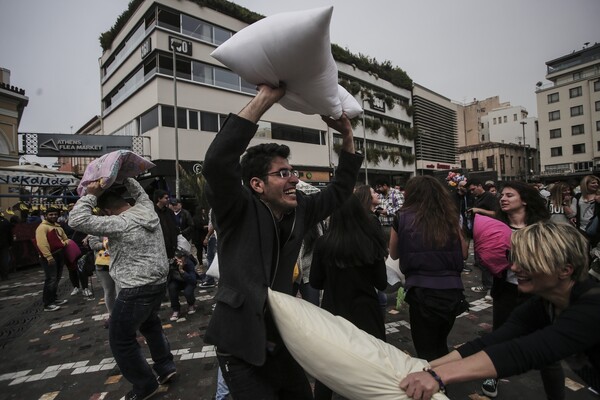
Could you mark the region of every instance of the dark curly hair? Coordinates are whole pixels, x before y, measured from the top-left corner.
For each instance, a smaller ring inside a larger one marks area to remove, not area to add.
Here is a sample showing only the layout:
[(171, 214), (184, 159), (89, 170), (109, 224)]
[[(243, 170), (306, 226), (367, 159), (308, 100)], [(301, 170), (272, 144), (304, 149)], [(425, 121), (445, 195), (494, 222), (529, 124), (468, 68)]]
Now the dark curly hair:
[(243, 183), (250, 188), (250, 180), (255, 177), (261, 178), (261, 179), (265, 178), (269, 170), (272, 160), (277, 157), (288, 158), (290, 154), (290, 148), (286, 145), (280, 145), (276, 143), (266, 143), (253, 146), (248, 148), (242, 158), (240, 163), (241, 165), (241, 172)]
[[(526, 220), (526, 224), (530, 225), (537, 222), (548, 220), (550, 216), (545, 200), (541, 195), (538, 190), (527, 183), (519, 181), (507, 181), (503, 183), (502, 191), (506, 188), (510, 188), (518, 192), (521, 199), (525, 204)], [(508, 215), (500, 209), (498, 209), (496, 216), (498, 220), (510, 225)]]

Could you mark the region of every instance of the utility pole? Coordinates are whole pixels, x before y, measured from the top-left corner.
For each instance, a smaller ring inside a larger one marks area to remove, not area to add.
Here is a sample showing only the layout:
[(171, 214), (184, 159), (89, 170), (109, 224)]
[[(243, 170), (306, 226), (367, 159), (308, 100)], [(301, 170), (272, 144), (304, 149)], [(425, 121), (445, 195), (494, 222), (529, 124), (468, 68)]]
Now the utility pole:
[(529, 170), (528, 163), (528, 158), (527, 149), (525, 141), (525, 125), (528, 123), (525, 121), (521, 121), (520, 123), (522, 126), (523, 146), (524, 150), (524, 154), (525, 160), (524, 158), (525, 172), (524, 179), (527, 184), (528, 181), (528, 168)]

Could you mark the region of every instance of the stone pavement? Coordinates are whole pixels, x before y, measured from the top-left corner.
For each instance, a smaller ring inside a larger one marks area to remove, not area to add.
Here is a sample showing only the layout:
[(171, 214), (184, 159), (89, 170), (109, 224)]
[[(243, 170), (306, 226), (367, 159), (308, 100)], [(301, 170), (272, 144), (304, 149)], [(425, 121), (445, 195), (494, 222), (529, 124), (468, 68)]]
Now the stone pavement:
[[(39, 267), (31, 267), (14, 272), (8, 281), (0, 282), (0, 347), (2, 355), (0, 365), (0, 399), (63, 400), (116, 400), (124, 396), (131, 386), (120, 374), (109, 349), (107, 330), (103, 328), (103, 321), (107, 316), (99, 283), (93, 278), (94, 300), (86, 300), (80, 295), (69, 297), (72, 287), (64, 275), (59, 288), (59, 298), (68, 298), (69, 302), (57, 312), (43, 312), (41, 298), (44, 277)], [(161, 388), (163, 392), (152, 398), (169, 400), (182, 399), (211, 400), (215, 391), (217, 363), (213, 346), (204, 344), (202, 339), (210, 317), (215, 289), (197, 290), (198, 311), (191, 316), (184, 315), (176, 322), (168, 321), (171, 314), (169, 303), (165, 300), (160, 313), (178, 368), (178, 380)], [(470, 287), (479, 284), (479, 272), (463, 274), (467, 297), (471, 305), (470, 311), (458, 318), (449, 339), (449, 345), (454, 346), (491, 329), (491, 302), (486, 301), (481, 294), (471, 292)], [(545, 398), (538, 372), (531, 372), (526, 374), (501, 381), (498, 399), (521, 399), (532, 400)], [(395, 295), (390, 292), (387, 319), (388, 342), (414, 355), (406, 309), (397, 312), (393, 309)], [(479, 395), (480, 381), (449, 386), (449, 398), (479, 400), (488, 398)], [(599, 399), (580, 384), (567, 367), (567, 399)], [(144, 347), (143, 337), (139, 342)]]

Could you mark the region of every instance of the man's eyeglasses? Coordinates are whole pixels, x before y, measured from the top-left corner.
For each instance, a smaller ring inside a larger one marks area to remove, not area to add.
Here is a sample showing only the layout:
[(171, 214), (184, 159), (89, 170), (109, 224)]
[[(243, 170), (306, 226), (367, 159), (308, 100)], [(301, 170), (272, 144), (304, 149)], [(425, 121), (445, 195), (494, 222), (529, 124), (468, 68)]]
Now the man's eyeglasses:
[(297, 170), (293, 169), (280, 169), (279, 171), (271, 172), (267, 173), (266, 175), (276, 176), (278, 175), (282, 178), (288, 178), (291, 176), (299, 177), (299, 173)]

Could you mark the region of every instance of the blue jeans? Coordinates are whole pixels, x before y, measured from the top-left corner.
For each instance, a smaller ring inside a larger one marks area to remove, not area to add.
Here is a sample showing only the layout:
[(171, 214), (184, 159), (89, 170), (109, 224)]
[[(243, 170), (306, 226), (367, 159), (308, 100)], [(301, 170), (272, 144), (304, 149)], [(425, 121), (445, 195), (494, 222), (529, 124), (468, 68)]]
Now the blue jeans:
[(229, 395), (229, 390), (227, 385), (225, 381), (220, 367), (218, 367), (217, 382), (217, 388), (215, 396), (215, 400), (225, 400)]
[(56, 264), (50, 265), (45, 257), (40, 257), (40, 264), (44, 270), (45, 278), (43, 292), (43, 300), (44, 308), (54, 303), (57, 299), (57, 294), (58, 284), (62, 276), (64, 265), (64, 257), (62, 251), (52, 254)]
[(264, 365), (260, 366), (251, 365), (240, 359), (231, 355), (217, 352), (217, 356), (221, 370), (231, 394), (235, 400), (277, 400), (281, 399), (292, 400), (313, 400), (313, 394), (305, 372), (283, 345), (275, 354), (268, 353), (267, 358)]
[(144, 395), (154, 390), (159, 385), (136, 339), (136, 333), (138, 329), (145, 338), (154, 364), (153, 369), (159, 376), (175, 370), (175, 366), (168, 341), (164, 334), (158, 314), (159, 308), (166, 289), (164, 284), (128, 288), (122, 288), (118, 293), (111, 316), (109, 328), (109, 341), (112, 353), (123, 376), (133, 384), (133, 392), (139, 395)]
[(174, 312), (179, 312), (180, 310), (179, 292), (183, 290), (184, 297), (186, 298), (188, 305), (195, 305), (195, 299), (194, 292), (196, 285), (191, 284), (188, 282), (184, 282), (173, 280), (168, 284), (169, 299), (170, 297), (171, 307)]

